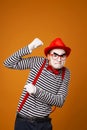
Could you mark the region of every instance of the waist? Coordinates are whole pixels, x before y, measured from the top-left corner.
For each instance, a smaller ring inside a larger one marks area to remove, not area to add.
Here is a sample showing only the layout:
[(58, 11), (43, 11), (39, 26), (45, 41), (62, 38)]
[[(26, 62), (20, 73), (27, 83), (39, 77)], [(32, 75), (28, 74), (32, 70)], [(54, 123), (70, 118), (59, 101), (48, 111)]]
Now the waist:
[(50, 119), (49, 116), (39, 117), (31, 117), (27, 116), (29, 117), (19, 114), (18, 112), (17, 114), (17, 118), (19, 118), (23, 120), (26, 120), (33, 123), (34, 122), (40, 122), (51, 121), (51, 117)]

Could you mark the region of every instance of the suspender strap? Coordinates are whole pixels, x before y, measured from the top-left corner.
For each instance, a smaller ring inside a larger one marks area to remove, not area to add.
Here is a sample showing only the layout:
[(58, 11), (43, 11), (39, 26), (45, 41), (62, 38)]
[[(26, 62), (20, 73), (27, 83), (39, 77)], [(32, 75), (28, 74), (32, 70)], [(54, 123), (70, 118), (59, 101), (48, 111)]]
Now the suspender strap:
[[(45, 59), (37, 74), (32, 83), (34, 85), (35, 85), (43, 69), (45, 65), (46, 61), (46, 59)], [(19, 113), (25, 103), (28, 97), (30, 96), (28, 92), (27, 92), (24, 97), (18, 109), (18, 111)]]
[(46, 61), (46, 59), (45, 59), (41, 67), (40, 68), (40, 69), (37, 74), (35, 78), (32, 83), (34, 85), (35, 85), (43, 69), (45, 65)]

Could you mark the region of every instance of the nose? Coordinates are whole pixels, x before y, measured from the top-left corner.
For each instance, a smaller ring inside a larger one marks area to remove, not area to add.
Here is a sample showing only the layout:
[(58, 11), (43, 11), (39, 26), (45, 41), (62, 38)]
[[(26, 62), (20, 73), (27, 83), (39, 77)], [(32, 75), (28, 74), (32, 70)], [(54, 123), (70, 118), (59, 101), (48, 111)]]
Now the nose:
[(57, 60), (60, 61), (61, 61), (61, 57), (59, 55)]

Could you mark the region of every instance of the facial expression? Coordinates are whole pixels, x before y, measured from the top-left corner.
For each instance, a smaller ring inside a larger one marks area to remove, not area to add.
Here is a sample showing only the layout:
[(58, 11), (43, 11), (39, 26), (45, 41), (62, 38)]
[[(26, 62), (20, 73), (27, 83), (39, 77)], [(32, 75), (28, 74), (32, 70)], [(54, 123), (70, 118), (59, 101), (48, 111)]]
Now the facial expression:
[(55, 49), (51, 50), (47, 57), (49, 61), (49, 65), (50, 65), (55, 69), (60, 69), (64, 66), (66, 59), (66, 52), (62, 49)]

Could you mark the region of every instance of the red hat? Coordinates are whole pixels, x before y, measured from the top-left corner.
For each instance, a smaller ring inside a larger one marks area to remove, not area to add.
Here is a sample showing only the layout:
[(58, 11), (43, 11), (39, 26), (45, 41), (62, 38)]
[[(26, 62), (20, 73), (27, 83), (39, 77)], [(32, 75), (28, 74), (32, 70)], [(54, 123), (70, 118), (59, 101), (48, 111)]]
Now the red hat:
[(45, 55), (47, 56), (47, 55), (52, 49), (56, 49), (56, 48), (65, 50), (67, 56), (69, 56), (69, 55), (71, 51), (71, 49), (65, 45), (61, 39), (62, 38), (57, 38), (53, 40), (48, 47), (47, 46), (44, 50)]

